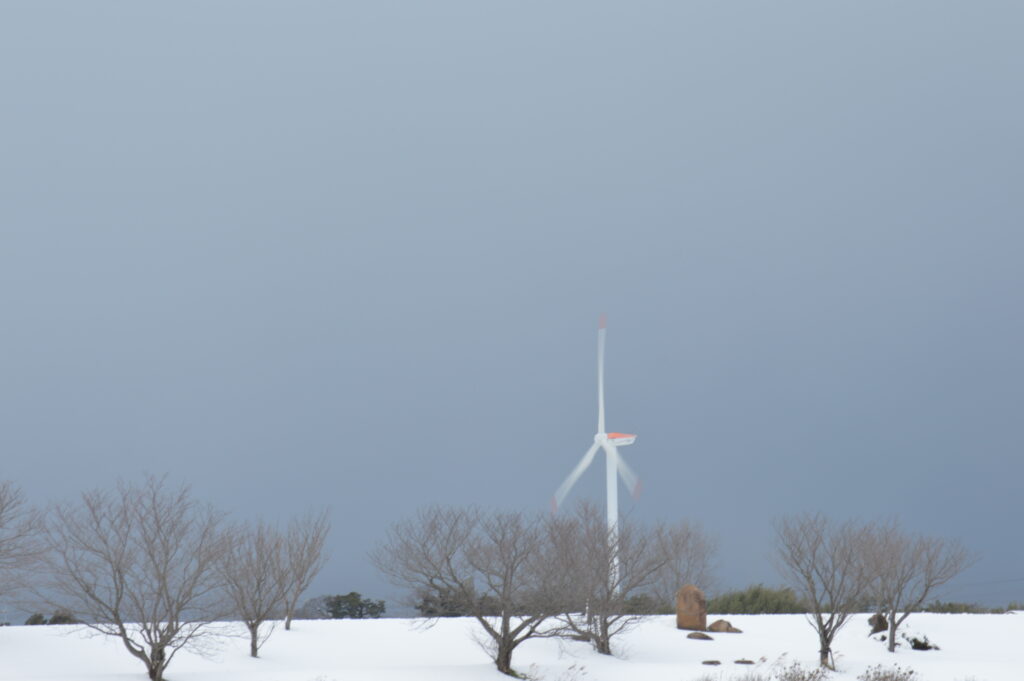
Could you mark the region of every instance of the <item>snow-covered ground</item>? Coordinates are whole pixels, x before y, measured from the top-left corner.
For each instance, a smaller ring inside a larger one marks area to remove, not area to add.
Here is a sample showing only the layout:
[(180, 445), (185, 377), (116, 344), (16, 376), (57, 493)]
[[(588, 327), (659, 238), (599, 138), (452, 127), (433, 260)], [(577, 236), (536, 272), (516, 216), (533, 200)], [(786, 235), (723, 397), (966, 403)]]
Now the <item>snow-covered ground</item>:
[[(475, 624), (469, 619), (440, 620), (430, 628), (415, 620), (384, 619), (378, 620), (298, 621), (290, 632), (278, 628), (265, 645), (260, 659), (248, 658), (245, 638), (226, 639), (213, 654), (179, 653), (167, 672), (168, 681), (498, 681), (503, 679), (474, 640)], [(555, 681), (692, 681), (704, 676), (723, 681), (754, 671), (768, 673), (773, 666), (786, 666), (795, 661), (812, 668), (816, 660), (816, 636), (801, 615), (727, 616), (743, 634), (712, 634), (714, 641), (692, 641), (674, 627), (674, 617), (651, 617), (620, 639), (616, 658), (598, 655), (583, 643), (552, 640), (528, 641), (515, 652), (514, 667), (533, 679)], [(1017, 648), (1024, 639), (1024, 613), (999, 615), (911, 615), (906, 630), (926, 635), (941, 650), (913, 651), (905, 646), (891, 655), (880, 642), (868, 638), (867, 615), (856, 616), (838, 635), (835, 648), (839, 672), (831, 677), (837, 681), (852, 681), (868, 667), (879, 664), (914, 669), (916, 681), (1021, 681), (1024, 677), (1024, 653)], [(80, 628), (63, 626), (0, 627), (0, 681), (146, 681), (144, 669), (116, 640), (87, 635)], [(735, 665), (734, 660), (744, 658), (757, 662), (754, 666)], [(702, 665), (702, 660), (721, 660), (718, 667)]]

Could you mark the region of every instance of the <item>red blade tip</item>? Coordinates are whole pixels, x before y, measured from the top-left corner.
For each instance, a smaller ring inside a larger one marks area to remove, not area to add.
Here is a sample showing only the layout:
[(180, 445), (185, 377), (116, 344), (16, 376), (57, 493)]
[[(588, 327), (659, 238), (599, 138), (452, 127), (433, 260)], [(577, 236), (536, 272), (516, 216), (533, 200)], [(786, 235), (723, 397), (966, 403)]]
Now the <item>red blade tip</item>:
[(603, 313), (602, 313), (599, 318), (599, 329), (605, 329), (607, 325), (607, 315)]

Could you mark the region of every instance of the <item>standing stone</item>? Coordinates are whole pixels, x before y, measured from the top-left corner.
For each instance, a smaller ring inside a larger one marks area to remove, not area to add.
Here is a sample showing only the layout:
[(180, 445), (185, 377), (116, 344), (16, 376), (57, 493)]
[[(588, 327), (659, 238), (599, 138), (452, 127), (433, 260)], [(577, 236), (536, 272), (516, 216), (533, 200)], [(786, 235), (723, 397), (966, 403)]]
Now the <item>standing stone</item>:
[(694, 585), (686, 585), (679, 590), (676, 595), (677, 623), (677, 628), (691, 630), (702, 631), (706, 630), (706, 600), (702, 591)]

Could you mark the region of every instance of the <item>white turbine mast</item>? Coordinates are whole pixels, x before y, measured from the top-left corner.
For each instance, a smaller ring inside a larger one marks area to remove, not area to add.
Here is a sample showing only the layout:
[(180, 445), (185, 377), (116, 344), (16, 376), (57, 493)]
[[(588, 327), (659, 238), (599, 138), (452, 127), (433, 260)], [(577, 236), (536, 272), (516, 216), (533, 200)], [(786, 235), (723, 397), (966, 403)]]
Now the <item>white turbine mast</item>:
[[(606, 505), (609, 539), (613, 545), (617, 543), (618, 517), (618, 475), (634, 496), (639, 492), (639, 479), (618, 452), (618, 447), (629, 445), (635, 443), (636, 435), (615, 432), (605, 433), (604, 382), (604, 356), (606, 329), (606, 316), (601, 314), (598, 330), (598, 426), (593, 443), (576, 466), (555, 492), (552, 502), (552, 512), (557, 510), (573, 486), (593, 461), (598, 449), (603, 449), (606, 456)], [(618, 558), (616, 554), (613, 558), (610, 580), (613, 585), (618, 582)]]

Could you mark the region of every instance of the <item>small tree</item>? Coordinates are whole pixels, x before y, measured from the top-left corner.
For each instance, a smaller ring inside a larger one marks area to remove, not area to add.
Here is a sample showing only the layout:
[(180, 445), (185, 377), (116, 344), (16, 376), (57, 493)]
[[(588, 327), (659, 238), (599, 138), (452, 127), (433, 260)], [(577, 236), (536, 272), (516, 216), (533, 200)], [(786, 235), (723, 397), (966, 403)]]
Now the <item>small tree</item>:
[(44, 580), (37, 592), (43, 600), (61, 609), (92, 630), (119, 639), (129, 653), (143, 663), (151, 680), (159, 681), (178, 650), (199, 644), (213, 621), (222, 615), (217, 598), (221, 586), (216, 568), (227, 546), (220, 530), (222, 515), (194, 500), (186, 486), (171, 490), (163, 478), (148, 477), (141, 485), (120, 482), (113, 493), (98, 490), (83, 494), (80, 503), (60, 505), (52, 509), (44, 536), (48, 549)]
[(326, 509), (317, 513), (311, 512), (292, 521), (289, 525), (285, 540), (286, 566), (287, 581), (284, 605), (285, 611), (285, 630), (290, 630), (292, 621), (301, 596), (309, 587), (326, 562), (327, 556), (323, 549), (330, 530), (330, 523)]
[(823, 514), (818, 513), (786, 518), (776, 524), (778, 562), (782, 575), (809, 609), (808, 618), (819, 637), (820, 666), (834, 669), (832, 646), (835, 635), (845, 625), (857, 604), (861, 602), (870, 582), (864, 554), (871, 529), (849, 522), (834, 527)]
[[(560, 610), (552, 581), (554, 573), (542, 530), (543, 522), (540, 518), (517, 513), (484, 513), (468, 509), (431, 507), (419, 512), (415, 518), (392, 526), (385, 541), (370, 555), (374, 563), (395, 585), (407, 587), (416, 598), (432, 593), (453, 601), (477, 620), (488, 643), (488, 650), (499, 672), (515, 675), (511, 665), (513, 651), (524, 641), (545, 634), (540, 628), (548, 618)], [(492, 608), (497, 608), (498, 615), (491, 615)]]
[(890, 652), (895, 652), (897, 629), (913, 611), (919, 611), (938, 588), (947, 583), (970, 565), (974, 559), (964, 546), (957, 541), (920, 535), (910, 535), (902, 531), (897, 522), (893, 521), (874, 529), (870, 535), (866, 555), (869, 570), (873, 578), (872, 593), (878, 606), (887, 617), (888, 625), (887, 647)]
[(260, 648), (273, 631), (272, 620), (282, 611), (288, 587), (284, 538), (277, 531), (262, 522), (252, 527), (237, 527), (232, 534), (232, 541), (219, 565), (221, 578), (234, 615), (240, 618), (245, 625), (250, 637), (250, 655), (257, 658)]
[[(640, 620), (645, 603), (654, 600), (650, 594), (664, 582), (675, 578), (680, 567), (687, 564), (694, 565), (696, 556), (686, 554), (696, 545), (693, 530), (687, 525), (645, 527), (622, 520), (616, 532), (610, 532), (604, 513), (591, 504), (580, 504), (573, 516), (551, 520), (548, 525), (550, 542), (554, 548), (558, 572), (565, 577), (561, 587), (566, 589), (562, 612), (558, 617), (564, 635), (590, 642), (598, 653), (611, 654), (612, 639), (635, 625)], [(706, 572), (706, 564), (697, 571)], [(613, 569), (617, 559), (618, 569)]]

